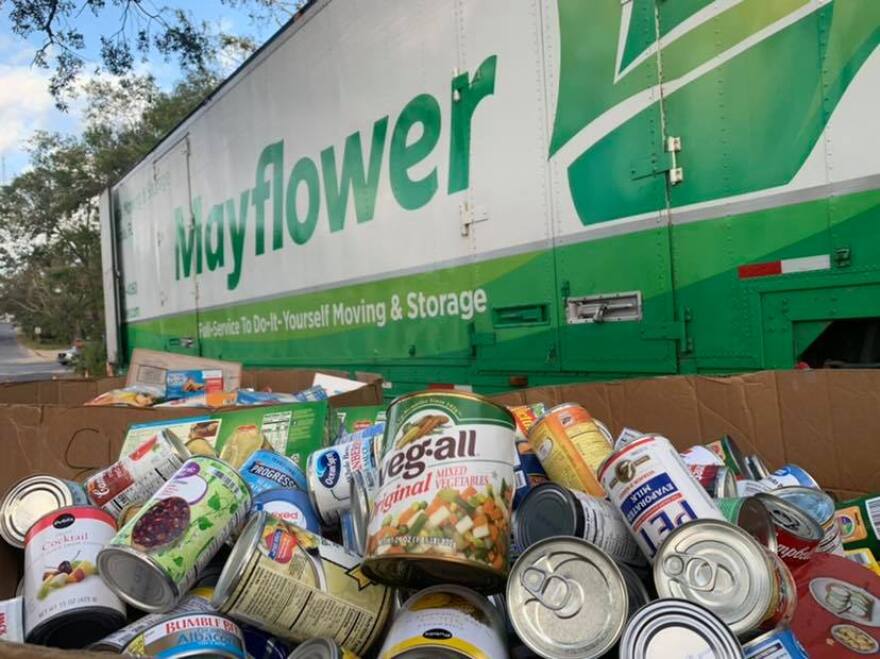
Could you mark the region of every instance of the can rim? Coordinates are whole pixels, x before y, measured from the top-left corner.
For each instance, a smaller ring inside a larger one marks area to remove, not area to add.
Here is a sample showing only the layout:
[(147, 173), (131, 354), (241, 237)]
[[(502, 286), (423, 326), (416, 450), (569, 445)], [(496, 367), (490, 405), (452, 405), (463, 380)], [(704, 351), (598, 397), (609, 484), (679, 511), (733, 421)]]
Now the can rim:
[(253, 552), (257, 548), (261, 536), (260, 532), (265, 524), (268, 514), (261, 510), (253, 514), (232, 549), (228, 557), (215, 586), (211, 604), (218, 612), (223, 613), (223, 605), (238, 586), (243, 578), (247, 562)]
[[(515, 542), (518, 546), (522, 547), (524, 551), (537, 542), (544, 539), (533, 540), (522, 519), (528, 502), (534, 500), (530, 505), (536, 506), (533, 510), (541, 510), (537, 507), (541, 500), (535, 503), (534, 499), (555, 496), (560, 500), (565, 502), (572, 513), (571, 520), (574, 531), (571, 535), (578, 537), (578, 528), (583, 526), (584, 515), (583, 508), (572, 493), (566, 488), (552, 481), (548, 481), (532, 488), (523, 499), (512, 516), (512, 528)], [(557, 535), (570, 535), (568, 534), (553, 534)], [(541, 493), (547, 491), (546, 495)]]
[[(787, 500), (788, 495), (799, 495), (830, 502), (830, 514), (823, 520), (813, 519), (822, 526), (834, 518), (835, 506), (833, 498), (823, 490), (804, 486), (787, 486), (770, 492), (772, 494), (783, 500)], [(802, 509), (791, 501), (788, 501), (809, 515), (808, 511)]]
[[(456, 556), (445, 556), (418, 554), (388, 554), (377, 556), (363, 556), (362, 568), (366, 576), (374, 581), (385, 584), (398, 585), (384, 565), (390, 562), (422, 562), (453, 563), (472, 568), (475, 580), (483, 576), (483, 585), (469, 584), (470, 588), (478, 592), (485, 592), (494, 593), (503, 587), (508, 575), (508, 571), (495, 569), (485, 563)], [(436, 585), (441, 585), (449, 582), (432, 580), (427, 576), (422, 582), (431, 586)]]
[(114, 534), (119, 528), (116, 518), (101, 507), (89, 503), (87, 504), (75, 504), (64, 506), (44, 514), (37, 518), (29, 528), (25, 536), (26, 542), (29, 540), (30, 531), (40, 522), (44, 519), (52, 515), (56, 515), (68, 512), (86, 509), (94, 511), (102, 515), (106, 519), (102, 520), (113, 526)]
[(174, 454), (181, 459), (181, 464), (190, 458), (192, 454), (178, 435), (168, 428), (162, 428), (159, 434), (165, 438), (171, 446)]
[(368, 525), (372, 507), (370, 500), (369, 491), (362, 472), (358, 471), (352, 473), (350, 481), (350, 507), (355, 544), (359, 547), (361, 555), (365, 554)]
[[(61, 508), (75, 506), (74, 499), (69, 486), (63, 479), (47, 474), (35, 474), (20, 479), (6, 491), (0, 504), (0, 535), (8, 544), (23, 549), (29, 529), (42, 517)], [(33, 491), (39, 485), (57, 495), (61, 502), (61, 507), (47, 511), (36, 518), (23, 530), (13, 525), (11, 520), (12, 514), (11, 506), (15, 503), (20, 505), (22, 501), (22, 495)], [(31, 485), (29, 489), (24, 488)]]
[[(797, 532), (791, 529), (785, 528), (784, 530), (792, 535), (805, 540), (815, 540), (820, 541), (824, 535), (824, 531), (819, 523), (799, 507), (787, 500), (777, 496), (772, 492), (758, 493), (752, 496), (757, 499), (764, 505), (767, 500), (773, 505), (782, 508), (784, 512), (798, 519), (802, 524), (804, 532), (809, 531), (810, 535), (805, 535)], [(777, 526), (771, 511), (771, 520), (776, 528)]]
[[(342, 659), (342, 654), (338, 645), (333, 639), (326, 637), (317, 637), (305, 641), (297, 645), (290, 654), (287, 659), (300, 659), (304, 656), (306, 652), (324, 652), (324, 654), (320, 655), (320, 659)], [(310, 658), (318, 655), (309, 654)]]

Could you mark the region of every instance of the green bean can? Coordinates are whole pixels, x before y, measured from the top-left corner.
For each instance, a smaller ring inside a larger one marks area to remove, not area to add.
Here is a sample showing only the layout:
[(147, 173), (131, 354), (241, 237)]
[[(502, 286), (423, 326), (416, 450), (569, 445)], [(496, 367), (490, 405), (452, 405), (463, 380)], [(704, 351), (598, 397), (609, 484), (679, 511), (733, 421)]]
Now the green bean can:
[(240, 529), (251, 506), (252, 495), (246, 483), (236, 470), (217, 458), (196, 455), (189, 459), (153, 496), (98, 555), (99, 570), (108, 586), (122, 599), (140, 609), (151, 612), (165, 612), (175, 606), (195, 582), (199, 571), (204, 568), (225, 542)]

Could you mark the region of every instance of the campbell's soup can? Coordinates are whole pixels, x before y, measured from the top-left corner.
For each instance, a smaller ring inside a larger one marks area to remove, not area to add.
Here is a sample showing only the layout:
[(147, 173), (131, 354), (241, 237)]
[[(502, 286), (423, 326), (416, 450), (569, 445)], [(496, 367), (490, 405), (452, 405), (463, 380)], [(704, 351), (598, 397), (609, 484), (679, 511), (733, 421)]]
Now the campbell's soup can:
[(637, 542), (646, 556), (652, 560), (666, 536), (674, 529), (693, 519), (725, 519), (709, 495), (695, 479), (677, 451), (665, 437), (654, 435), (637, 440), (614, 453), (602, 466), (599, 477), (611, 501), (618, 507)]
[(419, 591), (405, 602), (393, 622), (379, 654), (380, 659), (400, 659), (417, 654), (421, 656), (449, 656), (480, 657), (504, 659), (508, 656), (503, 619), (497, 608), (485, 597), (469, 589), (460, 586), (440, 585)]
[(92, 476), (85, 483), (85, 488), (90, 501), (118, 518), (126, 507), (143, 503), (172, 476), (189, 456), (189, 452), (179, 438), (169, 431), (162, 431), (140, 444), (135, 450), (112, 465)]
[(309, 455), (307, 463), (308, 491), (314, 508), (325, 524), (332, 525), (338, 522), (341, 514), (350, 509), (350, 481), (353, 472), (361, 472), (371, 486), (378, 484), (379, 477), (374, 450), (374, 436), (363, 436), (341, 444), (313, 452)]
[(576, 404), (568, 403), (551, 408), (534, 424), (529, 432), (528, 439), (550, 480), (570, 489), (582, 491), (595, 496), (604, 496), (605, 492), (597, 477), (599, 467), (613, 451), (611, 437), (607, 430), (593, 418), (587, 410)]
[(196, 612), (168, 618), (157, 623), (136, 636), (123, 650), (123, 654), (130, 656), (151, 657), (159, 657), (170, 659), (189, 657), (217, 657), (233, 659), (248, 659), (244, 637), (240, 627), (233, 621), (214, 613)]
[(770, 514), (777, 535), (777, 554), (791, 569), (795, 569), (808, 563), (818, 547), (824, 535), (823, 529), (809, 514), (785, 499), (766, 493), (754, 495), (767, 509)]
[(40, 518), (28, 531), (25, 540), (24, 585), (23, 589), (25, 633), (26, 642), (64, 648), (80, 648), (101, 638), (125, 624), (125, 606), (98, 574), (97, 557), (99, 552), (116, 534), (116, 523), (114, 517), (102, 509), (91, 506), (71, 506), (54, 511)]
[(386, 433), (382, 442), (380, 485), (369, 517), (363, 571), (377, 581), (401, 586), (418, 587), (442, 583), (460, 583), (481, 591), (496, 592), (503, 587), (508, 570), (511, 513), (514, 490), (514, 421), (508, 409), (476, 395), (459, 392), (429, 392), (414, 393), (397, 399), (389, 406)]

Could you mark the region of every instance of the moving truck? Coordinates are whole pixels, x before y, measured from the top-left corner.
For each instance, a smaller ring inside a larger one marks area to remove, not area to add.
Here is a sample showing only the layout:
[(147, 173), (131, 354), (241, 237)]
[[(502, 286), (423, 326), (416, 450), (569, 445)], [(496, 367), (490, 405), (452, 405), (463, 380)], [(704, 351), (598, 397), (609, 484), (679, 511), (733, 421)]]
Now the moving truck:
[(428, 385), (461, 386), (490, 391), (520, 385), (679, 372), (728, 373), (756, 369), (880, 362), (880, 1), (859, 0), (313, 0), (102, 197), (102, 241), (110, 359), (122, 365), (136, 346), (241, 361), (253, 366), (317, 366), (381, 372), (393, 394)]

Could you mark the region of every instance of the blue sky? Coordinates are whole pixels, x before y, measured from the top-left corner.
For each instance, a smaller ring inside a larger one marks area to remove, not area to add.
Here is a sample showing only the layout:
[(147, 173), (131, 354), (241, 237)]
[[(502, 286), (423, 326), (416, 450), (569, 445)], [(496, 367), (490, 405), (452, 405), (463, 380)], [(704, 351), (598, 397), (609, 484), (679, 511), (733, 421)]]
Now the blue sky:
[[(26, 142), (35, 130), (44, 130), (77, 133), (80, 127), (80, 112), (75, 102), (67, 113), (58, 112), (48, 91), (48, 79), (51, 73), (31, 65), (34, 52), (40, 41), (37, 37), (28, 42), (14, 34), (5, 11), (0, 14), (0, 157), (3, 165), (0, 183), (7, 183), (27, 165)], [(208, 21), (227, 32), (248, 35), (262, 43), (274, 33), (278, 25), (270, 20), (254, 24), (245, 11), (229, 7), (216, 0), (152, 0), (156, 5), (182, 8), (199, 21)], [(76, 25), (84, 34), (86, 41), (87, 70), (94, 69), (100, 44), (99, 37), (115, 33), (120, 24), (120, 11), (109, 1), (106, 9), (97, 19), (86, 12)], [(147, 62), (138, 65), (139, 69), (153, 74), (161, 86), (167, 88), (180, 77), (179, 68), (174, 61), (165, 61), (161, 55), (152, 54)]]

